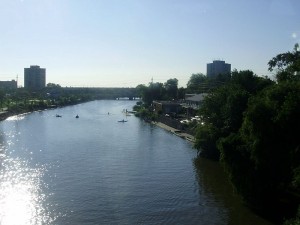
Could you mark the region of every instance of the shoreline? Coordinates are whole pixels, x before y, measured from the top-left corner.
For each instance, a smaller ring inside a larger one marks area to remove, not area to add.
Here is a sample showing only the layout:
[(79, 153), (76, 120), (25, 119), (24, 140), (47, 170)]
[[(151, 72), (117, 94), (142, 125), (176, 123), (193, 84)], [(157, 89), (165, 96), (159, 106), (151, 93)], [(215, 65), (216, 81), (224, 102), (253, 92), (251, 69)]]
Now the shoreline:
[(180, 130), (176, 129), (165, 124), (160, 122), (153, 122), (152, 120), (151, 124), (155, 125), (163, 129), (172, 133), (177, 136), (186, 140), (192, 143), (195, 143), (195, 137), (192, 135), (185, 133)]
[(73, 104), (59, 105), (58, 105), (54, 107), (53, 105), (45, 107), (37, 107), (33, 110), (21, 110), (17, 112), (7, 111), (1, 111), (0, 114), (0, 122), (5, 120), (10, 117), (15, 116), (27, 114), (35, 112), (43, 111), (48, 110), (54, 109), (61, 108), (69, 106), (71, 106), (87, 102), (89, 102), (90, 101), (86, 101), (82, 102), (78, 102)]
[(13, 116), (20, 115), (26, 113), (31, 113), (29, 112), (24, 112), (16, 113), (7, 111), (4, 111), (0, 112), (0, 122), (3, 121), (4, 121), (8, 118)]
[(7, 118), (15, 116), (19, 116), (29, 114), (35, 112), (44, 111), (50, 109), (54, 109), (52, 108), (46, 108), (44, 109), (40, 109), (31, 111), (17, 112), (10, 112), (6, 111), (0, 112), (0, 122), (3, 121), (5, 121)]

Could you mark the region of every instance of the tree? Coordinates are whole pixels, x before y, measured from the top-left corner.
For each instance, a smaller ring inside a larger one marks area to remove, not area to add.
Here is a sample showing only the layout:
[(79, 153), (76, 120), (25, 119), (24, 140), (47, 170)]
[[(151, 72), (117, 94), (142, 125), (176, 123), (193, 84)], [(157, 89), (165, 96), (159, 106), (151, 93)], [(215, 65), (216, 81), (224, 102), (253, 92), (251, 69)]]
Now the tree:
[(248, 107), (244, 114), (244, 119), (240, 130), (239, 131), (221, 139), (218, 146), (221, 152), (222, 160), (226, 167), (230, 175), (232, 181), (239, 191), (247, 201), (257, 206), (265, 206), (274, 203), (278, 203), (278, 197), (286, 192), (288, 188), (294, 187), (296, 189), (300, 190), (300, 184), (298, 180), (300, 173), (300, 154), (299, 150), (300, 146), (299, 139), (300, 141), (300, 103), (300, 83), (289, 83), (275, 84), (265, 89), (257, 95), (250, 98)]
[(178, 90), (178, 99), (185, 99), (185, 97), (186, 89), (182, 87), (181, 86)]
[(165, 95), (166, 91), (164, 87), (163, 83), (157, 82), (155, 83), (150, 83), (149, 88), (150, 94), (151, 92), (152, 100), (164, 100)]
[(267, 77), (260, 77), (253, 73), (253, 71), (248, 70), (240, 71), (234, 70), (231, 75), (231, 79), (230, 82), (238, 85), (242, 87), (243, 89), (252, 94), (255, 94), (266, 87), (274, 83)]
[(230, 133), (235, 132), (239, 129), (242, 123), (243, 113), (247, 106), (248, 99), (250, 94), (242, 88), (236, 84), (230, 84), (221, 87), (210, 94), (206, 97), (200, 110), (200, 114), (203, 119), (204, 124), (198, 126), (196, 136), (196, 142), (195, 147), (201, 150), (201, 155), (213, 159), (218, 160), (220, 156), (220, 152), (217, 147), (217, 143), (219, 139), (223, 137), (227, 137)]
[(198, 74), (192, 74), (187, 84), (187, 91), (191, 93), (202, 93), (204, 92), (202, 88), (200, 88), (204, 86), (202, 85), (205, 85), (207, 78), (204, 74), (200, 73), (196, 73)]
[[(234, 71), (229, 82), (211, 92), (205, 99), (200, 110), (201, 117), (203, 118), (204, 125), (198, 125), (196, 137), (196, 148), (201, 149), (201, 155), (218, 160), (220, 155), (220, 152), (217, 146), (217, 142), (222, 138), (224, 138), (233, 133), (237, 132), (240, 128), (243, 121), (243, 114), (247, 107), (249, 97), (255, 94), (272, 83), (269, 79), (256, 76), (252, 71)], [(207, 137), (209, 138), (202, 138)]]
[(164, 84), (164, 88), (166, 89), (166, 93), (167, 97), (168, 98), (172, 100), (173, 100), (177, 99), (178, 95), (177, 97), (178, 91), (178, 80), (175, 78), (167, 80)]
[(47, 86), (47, 88), (60, 88), (62, 87), (58, 84), (52, 83), (48, 83)]
[(3, 108), (3, 104), (5, 97), (5, 93), (1, 88), (0, 90), (0, 104), (1, 110)]
[(273, 71), (275, 68), (277, 71), (276, 78), (278, 82), (290, 80), (300, 80), (300, 51), (299, 44), (295, 44), (294, 48), (292, 52), (283, 53), (279, 54), (271, 59), (268, 63), (269, 67), (269, 71)]
[(151, 105), (153, 100), (163, 100), (165, 95), (165, 91), (164, 86), (162, 83), (157, 82), (155, 83), (150, 83), (148, 87), (145, 85), (141, 84), (136, 87), (139, 94), (141, 96), (144, 103), (149, 106)]

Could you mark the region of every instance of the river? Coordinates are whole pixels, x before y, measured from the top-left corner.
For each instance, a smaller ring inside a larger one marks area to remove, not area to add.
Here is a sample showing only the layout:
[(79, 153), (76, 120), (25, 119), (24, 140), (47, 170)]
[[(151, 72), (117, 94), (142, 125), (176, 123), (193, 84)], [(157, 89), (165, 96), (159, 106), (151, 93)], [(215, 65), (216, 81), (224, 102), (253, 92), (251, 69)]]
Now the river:
[[(135, 102), (131, 101), (114, 101), (102, 100), (72, 106), (11, 117), (0, 123), (0, 225), (48, 225), (53, 224), (57, 225), (134, 224), (217, 224), (270, 225), (267, 221), (254, 214), (243, 205), (239, 197), (235, 194), (219, 164), (201, 158), (195, 167), (196, 152), (190, 143), (158, 127), (148, 124), (133, 116), (127, 116), (121, 112), (125, 109), (131, 110)], [(117, 122), (124, 119), (128, 122)], [(55, 117), (56, 113), (63, 117)]]

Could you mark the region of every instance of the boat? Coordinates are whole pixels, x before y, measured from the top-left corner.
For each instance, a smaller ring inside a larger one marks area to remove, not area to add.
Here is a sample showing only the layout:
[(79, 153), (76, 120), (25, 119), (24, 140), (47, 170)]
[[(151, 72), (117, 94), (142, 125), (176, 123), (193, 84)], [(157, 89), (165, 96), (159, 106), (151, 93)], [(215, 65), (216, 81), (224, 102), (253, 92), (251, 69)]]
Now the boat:
[(79, 116), (77, 114), (75, 118), (79, 118)]
[(125, 119), (118, 121), (119, 122), (127, 122), (127, 120), (123, 120)]
[(61, 115), (57, 114), (56, 113), (56, 117), (63, 117)]

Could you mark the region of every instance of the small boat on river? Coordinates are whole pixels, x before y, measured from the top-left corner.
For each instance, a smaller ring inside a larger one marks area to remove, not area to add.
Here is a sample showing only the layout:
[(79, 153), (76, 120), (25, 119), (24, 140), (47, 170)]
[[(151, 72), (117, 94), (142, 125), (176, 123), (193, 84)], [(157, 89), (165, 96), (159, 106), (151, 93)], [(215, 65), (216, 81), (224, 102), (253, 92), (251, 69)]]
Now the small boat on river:
[(124, 120), (117, 121), (119, 122), (123, 122), (123, 123), (128, 121), (126, 120), (122, 119)]
[(57, 114), (56, 113), (56, 117), (63, 117), (61, 115)]
[(75, 118), (79, 118), (79, 116), (77, 114)]

